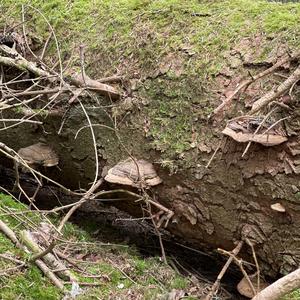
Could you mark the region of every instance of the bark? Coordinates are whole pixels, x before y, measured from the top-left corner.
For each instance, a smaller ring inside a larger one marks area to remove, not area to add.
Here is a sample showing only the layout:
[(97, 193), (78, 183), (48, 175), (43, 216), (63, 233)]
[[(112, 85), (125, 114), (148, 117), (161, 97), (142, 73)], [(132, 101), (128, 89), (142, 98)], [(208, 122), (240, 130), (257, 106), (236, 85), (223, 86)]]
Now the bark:
[[(174, 213), (168, 225), (167, 230), (196, 247), (203, 247), (211, 249), (221, 248), (228, 250), (234, 249), (234, 242), (248, 239), (253, 243), (261, 270), (266, 274), (274, 276), (280, 273), (289, 272), (297, 267), (298, 261), (291, 253), (299, 248), (300, 233), (299, 186), (299, 169), (300, 141), (297, 136), (291, 136), (286, 143), (271, 147), (253, 144), (242, 159), (242, 155), (246, 145), (227, 138), (226, 142), (220, 146), (220, 150), (208, 168), (204, 168), (218, 143), (216, 139), (212, 140), (209, 154), (204, 150), (190, 151), (193, 156), (190, 166), (186, 165), (182, 170), (170, 176), (170, 171), (156, 164), (158, 174), (163, 179), (163, 183), (152, 189), (149, 193), (155, 200)], [(24, 122), (17, 127), (1, 128), (0, 141), (15, 150), (37, 143), (40, 137), (44, 137), (59, 156), (59, 168), (40, 169), (40, 171), (67, 188), (63, 191), (83, 189), (89, 190), (89, 183), (95, 179), (95, 148), (85, 114), (79, 105), (72, 104), (64, 119), (59, 116), (49, 116), (43, 120), (43, 127), (37, 127)], [(137, 123), (146, 116), (132, 113), (132, 119), (122, 123), (116, 136), (114, 119), (100, 106), (88, 105), (85, 109), (89, 118), (88, 123), (93, 124), (100, 172), (107, 166), (111, 166), (131, 155), (154, 162), (162, 161), (159, 152), (149, 151), (148, 142), (142, 128), (144, 123)], [(113, 196), (120, 199), (110, 203), (136, 216), (143, 216), (142, 203), (122, 193)], [(252, 250), (248, 247), (243, 247), (241, 254), (243, 258), (252, 261)], [(278, 202), (285, 207), (285, 213), (280, 213), (272, 210), (271, 205)], [(12, 111), (4, 113), (5, 118), (15, 118), (16, 112)], [(202, 123), (204, 129), (215, 136), (219, 129), (211, 132), (209, 126)], [(111, 189), (115, 186), (104, 183), (101, 189)], [(97, 207), (97, 201), (87, 201), (91, 207)], [(3, 164), (12, 163), (7, 159), (2, 159)], [(111, 102), (107, 101), (100, 104), (111, 106)], [(61, 201), (66, 201), (63, 195)]]
[[(223, 145), (208, 169), (203, 166), (196, 166), (184, 172), (170, 176), (168, 170), (156, 166), (159, 176), (163, 179), (163, 183), (152, 189), (150, 194), (160, 203), (175, 213), (167, 228), (173, 234), (197, 248), (211, 249), (222, 248), (226, 250), (234, 249), (234, 242), (248, 238), (253, 241), (261, 270), (265, 274), (275, 276), (279, 273), (289, 272), (297, 267), (297, 258), (290, 254), (299, 247), (298, 241), (300, 237), (299, 230), (300, 223), (298, 203), (299, 178), (291, 169), (286, 161), (295, 162), (299, 154), (291, 155), (291, 149), (296, 153), (293, 149), (293, 143), (299, 144), (295, 138), (290, 143), (268, 148), (254, 143), (247, 153), (246, 158), (240, 159), (246, 145), (238, 143), (230, 139)], [(89, 135), (80, 134), (76, 140), (71, 138), (85, 121), (84, 115), (70, 116), (68, 127), (65, 127), (63, 136), (55, 135), (61, 123), (52, 118), (45, 123), (45, 130), (54, 134), (47, 136), (47, 142), (54, 147), (60, 158), (59, 169), (51, 168), (41, 171), (46, 175), (73, 190), (84, 187), (89, 188), (88, 183), (92, 181), (94, 176), (93, 144)], [(106, 165), (113, 165), (120, 160), (126, 158), (127, 153), (118, 144), (117, 139), (113, 139), (112, 131), (94, 127), (98, 145), (105, 147), (108, 137), (111, 141), (113, 151), (109, 153), (109, 148), (99, 154), (107, 156), (108, 160), (100, 159), (100, 171)], [(29, 124), (23, 124), (16, 130), (2, 132), (0, 139), (16, 150), (36, 142), (36, 132), (32, 130)], [(108, 202), (134, 216), (142, 217), (141, 203), (125, 194), (120, 193), (109, 198), (119, 198), (123, 200)], [(252, 253), (250, 247), (245, 246), (240, 253), (243, 258), (252, 262)], [(155, 162), (159, 156), (149, 157), (149, 153), (140, 147), (138, 156)], [(279, 202), (285, 207), (286, 213), (280, 213), (272, 210), (271, 205)], [(106, 121), (110, 125), (103, 115), (97, 115), (91, 120), (93, 124)], [(61, 196), (60, 200), (65, 204), (80, 199)], [(97, 201), (91, 201), (87, 203), (91, 212), (97, 210)], [(100, 189), (112, 189), (117, 187), (104, 183)], [(207, 162), (211, 154), (199, 153)], [(19, 138), (26, 135), (26, 140)], [(134, 138), (138, 139), (137, 133)]]

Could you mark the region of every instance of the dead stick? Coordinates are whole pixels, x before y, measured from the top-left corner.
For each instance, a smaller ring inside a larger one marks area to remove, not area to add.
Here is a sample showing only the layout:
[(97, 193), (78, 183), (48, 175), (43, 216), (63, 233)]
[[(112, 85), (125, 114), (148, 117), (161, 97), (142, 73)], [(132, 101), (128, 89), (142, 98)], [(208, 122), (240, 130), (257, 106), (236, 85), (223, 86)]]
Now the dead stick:
[[(253, 134), (252, 139), (254, 138), (254, 137), (258, 132), (263, 125), (269, 117), (270, 117), (272, 113), (276, 111), (277, 108), (275, 108), (269, 112), (260, 123), (259, 125)], [(252, 141), (249, 141), (242, 155), (242, 157), (244, 157), (248, 151), (252, 143)]]
[(31, 257), (30, 261), (34, 261), (41, 258), (45, 256), (52, 251), (55, 246), (55, 240), (53, 240), (48, 247), (44, 250), (32, 256), (32, 259)]
[(251, 114), (254, 114), (260, 110), (274, 100), (283, 94), (292, 87), (294, 83), (300, 80), (300, 64), (293, 73), (281, 84), (275, 89), (272, 90), (259, 99), (253, 103), (252, 107)]
[(256, 266), (257, 272), (257, 294), (260, 290), (260, 270), (256, 254), (253, 243), (248, 239), (246, 239), (246, 243), (251, 247), (252, 253), (253, 258)]
[[(209, 293), (206, 297), (205, 300), (211, 300), (214, 294), (217, 290), (219, 288), (220, 282), (228, 268), (233, 260), (233, 258), (234, 257), (230, 256), (220, 272)], [(240, 241), (237, 245), (232, 252), (232, 254), (237, 255), (240, 251), (242, 247), (244, 242), (242, 241)]]
[(242, 260), (238, 259), (235, 255), (229, 252), (222, 249), (218, 249), (219, 252), (233, 258), (236, 263), (239, 267), (244, 276), (248, 283), (252, 291), (253, 295), (257, 294), (256, 293), (256, 291), (249, 277), (242, 264)]
[(252, 300), (279, 300), (285, 295), (300, 287), (300, 268), (298, 268), (298, 269), (291, 273), (281, 278), (261, 291), (254, 297), (253, 296)]
[(58, 231), (61, 232), (62, 229), (65, 224), (76, 210), (84, 203), (90, 199), (88, 198), (92, 198), (91, 196), (96, 189), (102, 184), (103, 180), (104, 179), (101, 179), (97, 181), (97, 182), (93, 187), (93, 188), (88, 191), (78, 202), (78, 203), (71, 208), (65, 216), (60, 223), (58, 227)]
[[(62, 283), (55, 275), (47, 266), (42, 260), (39, 259), (35, 261), (35, 263), (42, 271), (52, 282), (57, 287), (64, 292), (68, 292), (67, 291)], [(15, 234), (4, 222), (0, 220), (0, 230), (20, 249), (28, 253), (28, 251), (26, 247), (21, 244)]]
[(35, 257), (40, 256), (45, 262), (48, 265), (52, 268), (57, 269), (64, 270), (64, 271), (57, 272), (57, 275), (64, 280), (77, 281), (77, 279), (67, 270), (66, 269), (65, 271), (66, 267), (61, 261), (57, 260), (55, 256), (49, 251), (49, 246), (44, 252), (41, 248), (35, 241), (32, 236), (31, 232), (24, 230), (23, 229), (20, 233), (21, 238), (26, 247), (30, 249), (34, 254), (33, 259), (32, 257), (31, 261), (36, 261)]
[(219, 143), (213, 154), (205, 167), (206, 168), (208, 168), (210, 165), (214, 158), (221, 146), (223, 141), (223, 138), (222, 138)]
[(249, 85), (257, 80), (262, 78), (270, 74), (280, 67), (282, 65), (286, 63), (292, 59), (292, 58), (296, 58), (300, 56), (300, 52), (297, 52), (291, 57), (288, 55), (285, 56), (280, 60), (268, 69), (254, 76), (250, 79), (243, 81), (232, 94), (223, 101), (214, 111), (214, 115), (221, 113), (225, 107), (229, 105), (233, 99), (242, 89), (246, 89)]
[(14, 232), (1, 220), (0, 221), (0, 230), (15, 244), (18, 248), (22, 248), (22, 246)]

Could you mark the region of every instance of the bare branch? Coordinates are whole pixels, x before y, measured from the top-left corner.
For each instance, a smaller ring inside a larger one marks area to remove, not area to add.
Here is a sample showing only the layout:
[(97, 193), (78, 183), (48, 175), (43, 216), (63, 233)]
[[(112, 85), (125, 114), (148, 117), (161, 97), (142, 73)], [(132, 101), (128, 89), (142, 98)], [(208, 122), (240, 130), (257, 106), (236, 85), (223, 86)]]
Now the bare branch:
[(293, 272), (281, 278), (270, 285), (257, 294), (252, 300), (276, 300), (280, 299), (285, 295), (300, 287), (300, 268)]

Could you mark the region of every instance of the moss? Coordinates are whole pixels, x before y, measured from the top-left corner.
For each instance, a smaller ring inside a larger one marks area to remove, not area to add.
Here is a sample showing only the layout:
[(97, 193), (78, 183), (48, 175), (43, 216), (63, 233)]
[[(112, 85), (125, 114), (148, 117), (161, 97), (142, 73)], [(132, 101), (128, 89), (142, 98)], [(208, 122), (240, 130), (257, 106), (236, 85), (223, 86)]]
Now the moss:
[[(296, 3), (283, 4), (265, 1), (238, 0), (230, 1), (162, 0), (158, 1), (136, 0), (126, 0), (118, 1), (102, 0), (56, 1), (32, 0), (31, 5), (38, 8), (53, 26), (58, 39), (62, 57), (70, 57), (73, 52), (73, 65), (78, 67), (80, 63), (78, 57), (78, 45), (82, 43), (86, 46), (86, 58), (87, 72), (96, 77), (111, 75), (117, 70), (131, 78), (137, 76), (143, 80), (149, 78), (149, 88), (137, 90), (137, 97), (147, 98), (148, 107), (138, 112), (140, 120), (146, 119), (151, 124), (147, 136), (150, 141), (150, 147), (163, 152), (162, 160), (177, 160), (178, 155), (189, 150), (192, 142), (191, 136), (195, 130), (201, 132), (202, 127), (215, 106), (216, 96), (209, 92), (214, 83), (216, 74), (226, 65), (225, 53), (240, 42), (244, 38), (252, 38), (259, 34), (266, 40), (260, 44), (260, 54), (259, 61), (266, 59), (275, 46), (284, 43), (295, 48), (299, 47), (300, 20), (300, 5)], [(49, 33), (48, 25), (40, 14), (28, 7), (26, 13), (28, 31), (36, 32), (38, 36), (47, 37)], [(20, 14), (20, 6), (11, 0), (4, 0), (1, 5), (11, 14), (11, 20), (15, 20)], [(170, 69), (160, 74), (163, 62), (171, 54)], [(178, 76), (172, 63), (181, 60), (181, 71)], [(115, 145), (115, 139), (106, 144), (105, 152), (110, 152)], [(52, 41), (52, 54), (56, 56), (56, 47)], [(199, 105), (194, 104), (198, 99), (205, 100)], [(135, 151), (136, 143), (128, 149)], [(202, 140), (206, 138), (206, 133), (202, 132)], [(23, 0), (19, 3), (28, 3)]]
[(16, 299), (16, 298), (23, 299), (42, 299), (53, 300), (61, 298), (60, 293), (57, 288), (50, 284), (47, 279), (42, 276), (41, 275), (40, 271), (37, 267), (33, 266), (28, 268), (27, 272), (23, 273), (19, 275), (10, 276), (8, 280), (4, 280), (1, 290), (1, 299), (5, 300)]
[(300, 298), (300, 290), (298, 289), (296, 290), (282, 298), (280, 299), (283, 300), (299, 300)]
[[(63, 239), (72, 243), (69, 248), (72, 249), (69, 258), (76, 258), (76, 254), (83, 255), (82, 264), (78, 261), (78, 266), (81, 266), (85, 271), (98, 276), (98, 278), (88, 277), (76, 272), (77, 277), (79, 282), (96, 283), (100, 286), (93, 288), (85, 289), (83, 294), (78, 297), (78, 299), (92, 299), (96, 297), (98, 299), (116, 299), (118, 295), (122, 299), (127, 296), (129, 291), (133, 291), (138, 295), (143, 295), (144, 299), (157, 299), (162, 292), (166, 293), (174, 288), (186, 288), (188, 285), (188, 281), (160, 262), (159, 258), (149, 258), (145, 259), (139, 256), (135, 249), (126, 245), (110, 245), (93, 240), (91, 233), (100, 228), (92, 222), (86, 221), (83, 229), (71, 223), (65, 223)], [(1, 295), (1, 299), (5, 300), (18, 299), (47, 299), (52, 300), (62, 298), (60, 291), (49, 282), (35, 265), (28, 264), (25, 268), (19, 270), (13, 273), (9, 276), (1, 276), (0, 281)], [(8, 214), (1, 216), (1, 219), (9, 225), (18, 234), (19, 230), (26, 228), (27, 221), (36, 225), (43, 221), (43, 217), (37, 212), (29, 212), (27, 206), (19, 202), (14, 200), (9, 196), (0, 194), (0, 207), (7, 212), (15, 212), (15, 216)], [(10, 253), (15, 257), (25, 261), (31, 258), (22, 251), (14, 247), (13, 243), (0, 232), (0, 253)], [(0, 267), (2, 271), (15, 265), (0, 258)], [(26, 222), (20, 222), (18, 218), (18, 213), (23, 212), (22, 217), (23, 219), (25, 214), (26, 210)], [(54, 224), (58, 224), (59, 218), (50, 218)], [(67, 284), (68, 289), (72, 288)]]

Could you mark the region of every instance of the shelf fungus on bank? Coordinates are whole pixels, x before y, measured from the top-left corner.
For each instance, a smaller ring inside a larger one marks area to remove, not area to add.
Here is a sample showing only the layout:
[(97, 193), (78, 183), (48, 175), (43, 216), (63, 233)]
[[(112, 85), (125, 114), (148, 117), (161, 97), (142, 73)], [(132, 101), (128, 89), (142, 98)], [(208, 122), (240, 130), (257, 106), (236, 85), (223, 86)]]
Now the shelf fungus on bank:
[[(51, 147), (44, 143), (39, 142), (39, 143), (31, 145), (27, 147), (19, 149), (18, 154), (22, 160), (23, 159), (31, 168), (37, 168), (38, 166), (51, 167), (58, 165), (59, 161), (59, 159), (56, 153), (55, 152)], [(22, 167), (22, 170), (26, 172), (28, 170), (24, 167)]]
[(108, 170), (107, 174), (104, 178), (107, 182), (130, 186), (138, 188), (148, 188), (152, 186), (156, 186), (162, 182), (161, 178), (158, 176), (154, 168), (153, 164), (143, 159), (138, 159), (128, 158), (125, 160), (120, 162), (110, 169)]
[(261, 144), (265, 146), (273, 146), (278, 145), (287, 141), (287, 139), (285, 131), (281, 125), (280, 122), (276, 123), (264, 122), (262, 117), (242, 116), (229, 121), (222, 133), (230, 137), (236, 141), (240, 143), (253, 142)]
[(248, 298), (253, 298), (255, 295), (248, 281), (249, 279), (251, 283), (253, 288), (254, 288), (256, 293), (259, 292), (268, 286), (269, 284), (261, 280), (259, 285), (258, 287), (257, 275), (255, 274), (252, 275), (250, 275), (249, 274), (248, 279), (245, 277), (241, 278), (243, 279), (238, 283), (237, 288), (238, 292), (242, 295)]
[(270, 206), (272, 210), (282, 213), (284, 213), (286, 211), (284, 206), (280, 203), (276, 203), (274, 204), (273, 204)]

